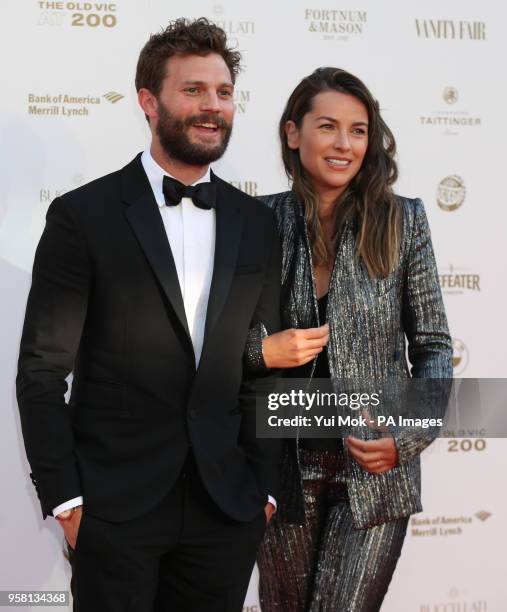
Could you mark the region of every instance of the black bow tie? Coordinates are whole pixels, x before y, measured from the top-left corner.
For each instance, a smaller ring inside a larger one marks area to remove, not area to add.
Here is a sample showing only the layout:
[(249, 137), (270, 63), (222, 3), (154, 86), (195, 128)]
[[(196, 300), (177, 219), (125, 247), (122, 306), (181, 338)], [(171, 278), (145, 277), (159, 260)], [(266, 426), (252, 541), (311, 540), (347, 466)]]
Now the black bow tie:
[(166, 206), (174, 206), (178, 205), (183, 197), (187, 197), (191, 198), (195, 206), (202, 209), (207, 210), (215, 208), (216, 198), (216, 184), (209, 182), (200, 183), (194, 186), (188, 186), (168, 176), (163, 176), (163, 192)]

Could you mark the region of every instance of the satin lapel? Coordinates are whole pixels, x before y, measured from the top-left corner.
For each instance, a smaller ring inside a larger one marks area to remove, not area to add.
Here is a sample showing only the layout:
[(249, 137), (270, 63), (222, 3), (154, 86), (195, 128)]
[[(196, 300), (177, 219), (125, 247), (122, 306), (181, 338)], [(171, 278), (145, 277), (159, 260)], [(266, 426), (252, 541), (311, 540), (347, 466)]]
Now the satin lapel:
[(212, 174), (212, 180), (217, 183), (216, 224), (216, 231), (215, 252), (213, 273), (207, 310), (207, 314), (205, 326), (205, 339), (211, 332), (223, 308), (230, 290), (239, 250), (243, 221), (238, 208), (230, 199), (235, 195), (227, 193), (227, 185)]
[(192, 347), (183, 301), (176, 269), (173, 257), (157, 204), (146, 176), (139, 160), (139, 167), (132, 167), (137, 159), (124, 169), (123, 179), (124, 199), (129, 205), (126, 209), (126, 217), (151, 267), (188, 338), (189, 343)]

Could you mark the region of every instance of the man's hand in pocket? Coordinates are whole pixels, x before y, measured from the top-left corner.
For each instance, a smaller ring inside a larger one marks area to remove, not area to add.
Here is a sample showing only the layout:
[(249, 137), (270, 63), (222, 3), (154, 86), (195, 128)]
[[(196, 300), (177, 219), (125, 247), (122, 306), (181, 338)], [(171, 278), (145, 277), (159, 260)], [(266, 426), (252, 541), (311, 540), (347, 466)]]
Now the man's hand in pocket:
[(77, 537), (82, 517), (82, 507), (80, 506), (74, 510), (65, 511), (59, 514), (56, 518), (62, 527), (64, 532), (65, 537), (68, 543), (73, 550), (75, 549)]

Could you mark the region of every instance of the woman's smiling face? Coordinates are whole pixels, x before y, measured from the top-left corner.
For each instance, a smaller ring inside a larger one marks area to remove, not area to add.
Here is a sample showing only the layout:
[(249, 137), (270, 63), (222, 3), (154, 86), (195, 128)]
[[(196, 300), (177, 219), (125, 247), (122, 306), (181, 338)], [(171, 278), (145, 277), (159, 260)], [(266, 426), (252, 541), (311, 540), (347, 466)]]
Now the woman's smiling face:
[(292, 121), (288, 121), (285, 128), (288, 145), (291, 149), (299, 150), (300, 161), (319, 196), (325, 195), (335, 198), (339, 196), (360, 170), (368, 147), (368, 115), (365, 105), (354, 96), (329, 89), (318, 94), (313, 98), (311, 110), (305, 114), (299, 128)]

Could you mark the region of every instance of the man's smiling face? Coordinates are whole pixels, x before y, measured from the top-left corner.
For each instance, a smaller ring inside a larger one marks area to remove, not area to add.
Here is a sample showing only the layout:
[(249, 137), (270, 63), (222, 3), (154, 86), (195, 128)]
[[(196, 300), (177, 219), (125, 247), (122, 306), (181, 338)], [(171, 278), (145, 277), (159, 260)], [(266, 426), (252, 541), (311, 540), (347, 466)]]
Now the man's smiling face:
[(228, 67), (220, 55), (213, 53), (205, 56), (192, 55), (184, 56), (176, 55), (169, 58), (166, 67), (166, 75), (163, 81), (161, 90), (157, 98), (157, 119), (155, 129), (163, 149), (170, 157), (190, 165), (205, 165), (220, 158), (224, 154), (230, 138), (234, 113), (233, 91), (234, 87)]

